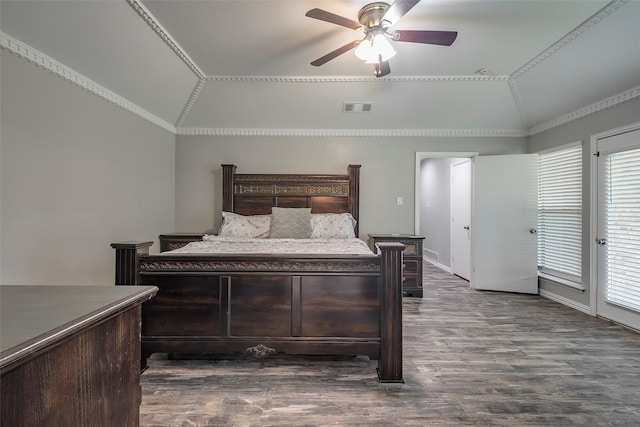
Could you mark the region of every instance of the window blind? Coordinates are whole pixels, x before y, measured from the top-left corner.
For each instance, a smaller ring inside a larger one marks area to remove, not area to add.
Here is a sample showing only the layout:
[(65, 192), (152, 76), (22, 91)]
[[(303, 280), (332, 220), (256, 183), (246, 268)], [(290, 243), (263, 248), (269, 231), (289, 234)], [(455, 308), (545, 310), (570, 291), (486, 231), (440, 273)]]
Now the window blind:
[(606, 164), (605, 186), (606, 190), (605, 214), (606, 240), (606, 299), (610, 302), (640, 312), (640, 148), (609, 155)]
[(578, 145), (539, 155), (538, 220), (538, 268), (540, 272), (561, 278), (572, 282), (581, 283), (582, 269), (582, 146)]

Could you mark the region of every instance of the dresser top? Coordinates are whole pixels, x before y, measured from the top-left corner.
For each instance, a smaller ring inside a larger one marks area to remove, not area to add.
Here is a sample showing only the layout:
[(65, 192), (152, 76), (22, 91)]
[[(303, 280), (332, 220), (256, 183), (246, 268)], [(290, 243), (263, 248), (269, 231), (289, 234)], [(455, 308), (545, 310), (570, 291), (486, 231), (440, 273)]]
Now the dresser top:
[(52, 343), (63, 339), (79, 329), (100, 321), (114, 314), (146, 301), (156, 294), (157, 288), (153, 286), (36, 286), (29, 285), (19, 286), (2, 285), (0, 289), (0, 367), (34, 352)]

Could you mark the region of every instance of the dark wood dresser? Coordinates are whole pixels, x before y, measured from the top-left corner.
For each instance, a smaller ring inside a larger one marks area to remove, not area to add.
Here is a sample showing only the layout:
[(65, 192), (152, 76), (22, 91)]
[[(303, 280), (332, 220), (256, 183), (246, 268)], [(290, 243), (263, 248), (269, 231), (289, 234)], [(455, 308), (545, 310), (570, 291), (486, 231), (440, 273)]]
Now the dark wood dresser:
[(0, 363), (1, 407), (0, 426), (113, 426), (126, 427), (139, 425), (139, 408), (141, 401), (140, 376), (140, 362), (141, 304), (154, 296), (158, 289), (154, 286), (0, 286)]
[(370, 234), (368, 242), (370, 248), (378, 254), (377, 243), (384, 242), (396, 242), (405, 244), (403, 274), (403, 295), (411, 297), (423, 297), (423, 288), (422, 283), (423, 277), (422, 258), (424, 237), (420, 236), (404, 234)]

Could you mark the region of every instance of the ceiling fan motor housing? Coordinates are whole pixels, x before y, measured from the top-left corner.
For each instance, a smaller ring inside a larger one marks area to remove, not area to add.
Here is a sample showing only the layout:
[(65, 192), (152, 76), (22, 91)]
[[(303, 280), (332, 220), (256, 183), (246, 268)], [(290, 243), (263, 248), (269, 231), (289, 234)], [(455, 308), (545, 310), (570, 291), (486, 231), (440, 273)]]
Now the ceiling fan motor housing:
[(384, 2), (375, 2), (366, 5), (359, 10), (358, 16), (358, 20), (366, 29), (374, 27), (380, 27), (382, 23), (382, 19), (388, 9), (389, 9), (390, 5)]
[(355, 30), (361, 29), (365, 35), (363, 39), (350, 42), (311, 62), (312, 66), (319, 66), (355, 48), (356, 56), (368, 63), (373, 63), (376, 69), (375, 75), (380, 77), (390, 73), (388, 60), (396, 54), (389, 41), (404, 42), (450, 46), (457, 37), (457, 31), (409, 30), (398, 30), (388, 31), (388, 28), (393, 26), (421, 0), (395, 0), (391, 6), (385, 2), (372, 2), (361, 8), (358, 13), (358, 21), (352, 20), (318, 8), (311, 9), (305, 15), (312, 18), (331, 23)]

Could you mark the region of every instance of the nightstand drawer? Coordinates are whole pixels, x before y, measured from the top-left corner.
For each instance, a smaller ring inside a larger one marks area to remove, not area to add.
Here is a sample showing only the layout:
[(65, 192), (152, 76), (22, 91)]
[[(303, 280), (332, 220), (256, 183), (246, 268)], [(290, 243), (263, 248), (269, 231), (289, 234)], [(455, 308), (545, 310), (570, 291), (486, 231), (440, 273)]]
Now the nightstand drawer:
[(414, 255), (419, 254), (421, 250), (420, 251), (419, 246), (421, 246), (421, 241), (420, 243), (413, 241), (402, 241), (401, 243), (405, 244), (405, 249), (404, 254), (407, 255)]
[(403, 265), (403, 275), (414, 275), (414, 276), (418, 273), (419, 261), (414, 259), (406, 259), (405, 257)]
[(414, 296), (410, 289), (417, 290), (417, 289), (421, 290), (423, 288), (422, 287), (421, 283), (418, 283), (418, 276), (415, 274), (409, 274), (407, 275), (403, 275), (403, 289), (405, 293), (411, 293), (413, 297)]
[(381, 242), (393, 242), (405, 244), (405, 249), (403, 253), (403, 292), (405, 296), (419, 297), (423, 297), (422, 280), (422, 250), (424, 237), (419, 236), (396, 234), (374, 234), (369, 236), (368, 244), (374, 253), (378, 253), (378, 249), (376, 245)]

